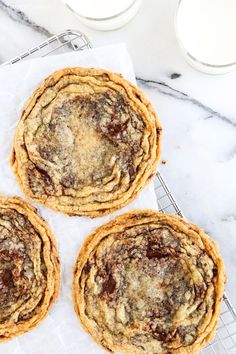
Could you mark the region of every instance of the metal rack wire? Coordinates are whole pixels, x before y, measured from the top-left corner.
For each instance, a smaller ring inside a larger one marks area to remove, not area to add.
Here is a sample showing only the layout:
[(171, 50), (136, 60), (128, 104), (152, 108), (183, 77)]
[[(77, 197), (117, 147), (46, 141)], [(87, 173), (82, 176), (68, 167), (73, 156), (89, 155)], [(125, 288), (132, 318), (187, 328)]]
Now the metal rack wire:
[(86, 49), (92, 48), (91, 44), (89, 40), (86, 35), (81, 32), (71, 30), (67, 30), (63, 32), (53, 36), (46, 40), (42, 42), (38, 45), (33, 47), (19, 55), (2, 64), (2, 65), (13, 64), (25, 59), (29, 58), (38, 57), (43, 57), (54, 54), (57, 54), (70, 51), (78, 51)]
[[(64, 52), (75, 51), (92, 48), (90, 41), (83, 33), (71, 30), (66, 31), (54, 36), (14, 58), (1, 65), (13, 64), (28, 58), (39, 57), (44, 57), (53, 54), (59, 54)], [(225, 293), (224, 297), (219, 324), (216, 333), (215, 337), (211, 343), (200, 353), (204, 354), (236, 354), (236, 313), (231, 303), (226, 294)], [(176, 201), (169, 189), (161, 174), (158, 172), (154, 181), (155, 189), (159, 210), (164, 213), (169, 213), (176, 214), (183, 217), (183, 214)]]
[[(219, 322), (215, 337), (211, 343), (207, 345), (205, 349), (200, 352), (203, 354), (236, 354), (236, 313), (229, 299), (226, 294), (224, 294), (223, 303)], [(182, 217), (184, 216), (175, 199), (163, 178), (159, 171), (155, 178), (154, 183), (155, 191), (160, 212), (176, 214)]]

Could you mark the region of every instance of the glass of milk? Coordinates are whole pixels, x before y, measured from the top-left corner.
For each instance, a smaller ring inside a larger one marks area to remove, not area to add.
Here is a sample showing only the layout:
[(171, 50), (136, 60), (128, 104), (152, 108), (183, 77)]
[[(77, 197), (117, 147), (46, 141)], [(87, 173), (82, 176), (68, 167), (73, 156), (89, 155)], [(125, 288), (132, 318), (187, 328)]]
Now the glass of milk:
[(137, 13), (140, 7), (142, 0), (64, 0), (64, 2), (72, 11), (76, 13), (80, 20), (82, 22), (89, 27), (99, 30), (113, 30), (121, 27), (130, 21)]
[(211, 74), (219, 74), (228, 72), (236, 67), (236, 0), (180, 0), (177, 9), (175, 22), (177, 38), (186, 60), (195, 68), (203, 72)]

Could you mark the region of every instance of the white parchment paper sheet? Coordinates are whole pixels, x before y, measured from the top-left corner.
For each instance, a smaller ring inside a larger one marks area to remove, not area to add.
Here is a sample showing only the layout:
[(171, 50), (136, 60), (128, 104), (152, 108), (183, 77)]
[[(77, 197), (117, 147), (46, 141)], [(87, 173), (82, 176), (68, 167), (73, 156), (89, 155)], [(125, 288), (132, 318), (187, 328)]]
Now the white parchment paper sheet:
[[(135, 208), (157, 208), (153, 184), (149, 184), (133, 203), (117, 212), (105, 217), (91, 220), (83, 217), (68, 217), (52, 211), (47, 208), (37, 206), (41, 215), (50, 225), (58, 240), (62, 271), (62, 284), (58, 301), (54, 304), (47, 318), (35, 329), (6, 343), (0, 343), (0, 354), (95, 354), (104, 353), (82, 329), (73, 309), (71, 296), (72, 270), (78, 251), (87, 234), (103, 223), (111, 219), (116, 215)], [(9, 166), (9, 159), (14, 131), (25, 102), (46, 76), (58, 69), (69, 66), (77, 66), (103, 68), (118, 72), (131, 81), (135, 82), (132, 63), (126, 49), (125, 45), (121, 44), (106, 47), (42, 58), (34, 59), (8, 66), (0, 67), (0, 193), (4, 195), (19, 195), (24, 197)]]

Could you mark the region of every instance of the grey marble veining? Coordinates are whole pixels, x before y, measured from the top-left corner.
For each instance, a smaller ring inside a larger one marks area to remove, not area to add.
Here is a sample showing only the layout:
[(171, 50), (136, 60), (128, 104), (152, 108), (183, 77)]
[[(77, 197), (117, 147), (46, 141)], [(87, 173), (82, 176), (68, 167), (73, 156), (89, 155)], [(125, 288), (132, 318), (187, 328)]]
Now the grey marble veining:
[(0, 0), (0, 10), (4, 13), (12, 20), (17, 23), (22, 24), (45, 36), (48, 37), (54, 35), (45, 28), (44, 27), (37, 24), (28, 17), (24, 12), (17, 8), (11, 6), (2, 0)]
[(210, 107), (204, 104), (198, 100), (181, 91), (174, 88), (165, 82), (161, 81), (150, 80), (137, 77), (137, 82), (141, 85), (156, 89), (161, 93), (170, 97), (175, 98), (175, 99), (184, 101), (189, 102), (198, 107), (209, 114), (206, 118), (207, 119), (211, 119), (209, 118), (215, 117), (236, 128), (236, 122), (233, 121), (229, 118), (216, 111)]

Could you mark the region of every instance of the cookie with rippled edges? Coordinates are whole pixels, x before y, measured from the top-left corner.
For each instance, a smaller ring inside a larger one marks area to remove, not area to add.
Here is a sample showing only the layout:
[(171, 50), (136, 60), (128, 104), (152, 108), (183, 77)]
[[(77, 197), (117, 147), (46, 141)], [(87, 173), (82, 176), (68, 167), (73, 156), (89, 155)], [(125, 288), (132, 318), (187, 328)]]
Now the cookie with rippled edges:
[(39, 324), (47, 315), (51, 306), (58, 295), (60, 280), (60, 267), (57, 248), (55, 240), (48, 226), (37, 213), (35, 209), (18, 197), (5, 198), (1, 196), (0, 199), (0, 341), (5, 341), (30, 330)]
[(27, 102), (16, 130), (11, 159), (12, 166), (21, 187), (26, 195), (33, 201), (70, 215), (83, 215), (93, 217), (103, 216), (123, 207), (132, 201), (140, 191), (151, 179), (155, 175), (160, 151), (161, 128), (156, 115), (150, 103), (139, 89), (117, 74), (103, 70), (79, 68), (66, 68), (52, 74), (44, 82), (33, 94)]
[(164, 214), (150, 210), (136, 210), (117, 217), (112, 221), (100, 227), (88, 236), (79, 253), (74, 269), (73, 295), (74, 307), (83, 327), (93, 338), (100, 345), (109, 352), (117, 352), (133, 354), (177, 354), (198, 353), (209, 341), (213, 336), (218, 322), (224, 289), (225, 277), (223, 262), (220, 256), (215, 242), (211, 239), (198, 227), (177, 216)]

